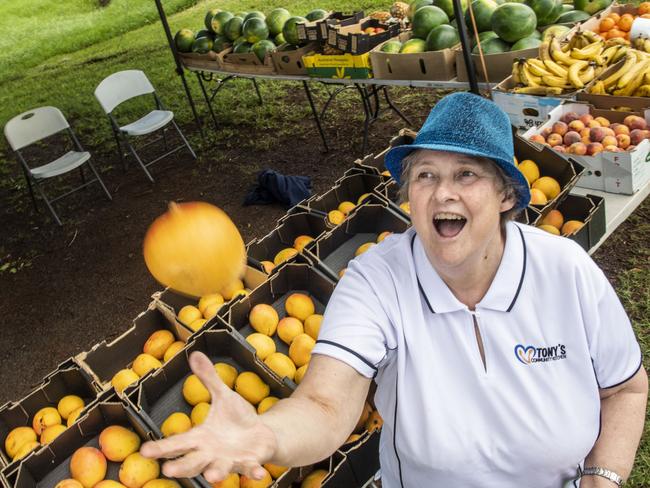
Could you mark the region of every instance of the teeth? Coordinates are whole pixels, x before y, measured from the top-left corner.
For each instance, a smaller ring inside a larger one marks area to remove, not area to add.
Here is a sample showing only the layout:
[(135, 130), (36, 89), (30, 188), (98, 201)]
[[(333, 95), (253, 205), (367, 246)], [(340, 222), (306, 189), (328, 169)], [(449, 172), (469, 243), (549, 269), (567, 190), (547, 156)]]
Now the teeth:
[(457, 214), (449, 213), (439, 213), (434, 216), (435, 221), (436, 220), (464, 220), (466, 219), (462, 216)]

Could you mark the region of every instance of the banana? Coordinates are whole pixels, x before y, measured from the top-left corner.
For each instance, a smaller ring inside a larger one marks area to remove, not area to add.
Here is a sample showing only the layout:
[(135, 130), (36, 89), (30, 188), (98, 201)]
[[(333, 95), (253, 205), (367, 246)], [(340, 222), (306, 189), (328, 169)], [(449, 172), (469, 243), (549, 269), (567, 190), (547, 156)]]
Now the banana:
[(604, 80), (603, 80), (605, 88), (608, 92), (613, 86), (615, 86), (618, 80), (634, 66), (637, 61), (634, 51), (630, 51), (630, 52), (626, 54), (626, 59), (622, 66), (614, 73)]
[(604, 84), (602, 80), (600, 80), (595, 83), (594, 84), (589, 91), (589, 93), (594, 94), (599, 94), (603, 95), (607, 93), (606, 92), (604, 88)]
[(594, 78), (596, 74), (595, 63), (591, 62), (588, 67), (579, 73), (578, 76), (581, 82), (585, 85), (591, 82)]
[(613, 57), (610, 63), (610, 65), (615, 63), (624, 57), (627, 53), (629, 49), (628, 46), (624, 46), (623, 45), (619, 46), (617, 51)]
[(646, 70), (646, 71), (643, 77), (643, 81), (642, 85), (650, 84), (650, 71)]
[(650, 84), (644, 84), (637, 88), (635, 92), (634, 91), (634, 96), (649, 97), (650, 97)]
[(542, 61), (537, 59), (528, 59), (526, 62), (531, 73), (536, 76), (544, 76), (553, 75), (553, 73), (548, 71)]
[(573, 86), (568, 82), (567, 78), (563, 78), (555, 76), (542, 76), (542, 83), (550, 87), (556, 87), (564, 89), (565, 88), (570, 88)]
[(569, 66), (582, 60), (571, 57), (568, 53), (563, 52), (561, 49), (560, 44), (556, 37), (551, 40), (550, 51), (551, 56), (556, 63), (561, 63)]
[(544, 41), (539, 47), (539, 57), (542, 61), (542, 62), (546, 63), (547, 60), (552, 60), (549, 49), (550, 47), (550, 41)]
[(618, 46), (607, 46), (603, 51), (600, 56), (603, 60), (605, 65), (606, 64), (611, 64), (611, 61), (618, 50)]
[(623, 38), (615, 37), (616, 38), (611, 38), (606, 40), (605, 42), (606, 46), (624, 45), (627, 46), (628, 42), (624, 39)]
[(544, 60), (544, 64), (548, 71), (551, 71), (554, 75), (562, 77), (567, 77), (567, 69), (561, 66), (557, 63), (551, 59), (547, 59), (549, 60)]
[(579, 76), (579, 72), (588, 66), (589, 63), (586, 61), (581, 61), (574, 64), (569, 68), (568, 73), (568, 79), (570, 83), (574, 88), (579, 89), (583, 88), (584, 84), (581, 80)]
[(518, 87), (513, 90), (513, 92), (521, 94), (540, 95), (559, 95), (563, 93), (563, 89), (558, 87), (542, 86), (536, 87)]
[[(574, 35), (569, 41), (565, 43), (560, 45), (560, 49), (564, 52), (569, 53), (572, 48), (576, 46), (577, 36)], [(559, 44), (559, 39), (558, 42)]]
[(650, 52), (650, 39), (645, 39), (643, 42), (643, 51), (648, 52)]
[(630, 70), (623, 74), (618, 80), (617, 85), (616, 85), (618, 89), (624, 89), (627, 85), (631, 83), (636, 84), (637, 87), (643, 83), (644, 73), (648, 65), (648, 60), (644, 59), (643, 61), (639, 62), (633, 66)]
[(524, 85), (534, 87), (539, 86), (544, 84), (542, 78), (534, 75), (530, 72), (526, 63), (522, 62), (519, 67), (520, 75), (521, 80)]
[[(619, 96), (631, 96), (643, 83), (643, 76), (636, 76), (631, 78), (629, 82), (625, 85), (621, 86), (616, 90), (614, 90), (613, 94)], [(647, 65), (648, 61), (647, 60), (642, 63), (645, 64), (644, 69)]]
[(515, 59), (512, 66), (512, 79), (513, 83), (518, 85), (522, 83), (519, 73), (519, 60)]
[(586, 31), (582, 31), (582, 36), (586, 39), (591, 43), (593, 42), (604, 41), (603, 37), (596, 33), (590, 30), (584, 30)]
[(571, 57), (582, 60), (592, 60), (598, 55), (602, 52), (603, 46), (602, 41), (597, 41), (590, 44), (583, 48), (579, 49), (573, 48), (571, 51)]

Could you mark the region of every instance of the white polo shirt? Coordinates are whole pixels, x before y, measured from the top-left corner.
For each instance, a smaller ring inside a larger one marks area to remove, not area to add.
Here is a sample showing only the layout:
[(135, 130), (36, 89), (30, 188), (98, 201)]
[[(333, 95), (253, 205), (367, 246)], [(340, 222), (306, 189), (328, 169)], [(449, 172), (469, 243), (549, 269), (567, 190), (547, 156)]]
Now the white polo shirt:
[[(431, 265), (414, 229), (392, 236), (351, 262), (329, 301), (318, 340), (313, 352), (337, 358), (378, 383), (375, 402), (384, 422), (379, 450), (384, 488), (415, 488), (430, 487), (559, 488), (576, 475), (576, 466), (584, 460), (600, 433), (599, 388), (612, 387), (632, 377), (641, 366), (641, 353), (626, 313), (604, 274), (576, 243), (528, 226), (512, 223), (508, 223), (504, 254), (493, 283), (473, 313), (453, 295)], [(482, 362), (474, 327), (475, 318), (482, 336), (486, 365)]]

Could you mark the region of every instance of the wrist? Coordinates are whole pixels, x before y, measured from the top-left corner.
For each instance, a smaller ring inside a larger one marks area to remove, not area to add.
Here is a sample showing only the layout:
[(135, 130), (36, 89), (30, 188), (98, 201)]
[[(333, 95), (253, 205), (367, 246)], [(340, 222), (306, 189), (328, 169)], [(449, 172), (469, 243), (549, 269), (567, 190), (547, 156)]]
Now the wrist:
[(624, 481), (622, 477), (615, 472), (606, 468), (595, 466), (589, 466), (591, 467), (586, 467), (582, 470), (581, 479), (581, 487), (592, 488), (604, 488), (619, 487), (623, 486)]

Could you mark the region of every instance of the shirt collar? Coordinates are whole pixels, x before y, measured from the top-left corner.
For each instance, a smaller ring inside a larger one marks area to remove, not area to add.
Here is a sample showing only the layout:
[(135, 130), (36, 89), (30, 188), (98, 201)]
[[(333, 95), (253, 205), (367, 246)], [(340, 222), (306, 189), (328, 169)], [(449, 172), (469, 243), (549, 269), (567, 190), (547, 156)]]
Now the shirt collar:
[[(507, 312), (513, 308), (519, 294), (525, 274), (526, 266), (526, 245), (523, 234), (518, 225), (513, 222), (508, 222), (506, 226), (506, 241), (502, 259), (494, 279), (486, 294), (481, 301), (477, 304), (477, 308), (484, 308)], [(418, 287), (432, 313), (444, 313), (467, 309), (466, 305), (460, 302), (454, 295), (433, 267), (427, 257), (423, 246), (415, 231), (411, 244)]]

